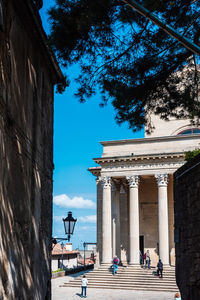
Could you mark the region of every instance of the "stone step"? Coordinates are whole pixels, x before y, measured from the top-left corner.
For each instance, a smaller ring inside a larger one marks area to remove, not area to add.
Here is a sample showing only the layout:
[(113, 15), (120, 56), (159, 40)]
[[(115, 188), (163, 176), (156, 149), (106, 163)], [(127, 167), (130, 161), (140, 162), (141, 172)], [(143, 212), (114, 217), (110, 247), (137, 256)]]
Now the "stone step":
[[(118, 273), (124, 273), (131, 274), (129, 273), (144, 274), (151, 273), (151, 274), (155, 272), (157, 272), (157, 270), (137, 270), (139, 271), (133, 270), (122, 270), (118, 269)], [(108, 269), (110, 270), (96, 270), (88, 272), (89, 273), (93, 272), (94, 274), (97, 273), (112, 273), (112, 269)], [(163, 271), (163, 274), (175, 274), (175, 272), (169, 271)]]
[[(122, 273), (118, 272), (117, 271), (116, 276), (125, 277), (137, 277), (135, 276), (140, 277), (155, 277), (155, 278), (157, 277), (156, 274), (150, 273), (143, 274), (141, 273)], [(106, 273), (102, 273), (98, 272), (100, 273), (92, 273), (94, 274), (87, 273), (87, 276), (90, 277), (100, 276), (102, 277), (106, 276), (107, 277), (113, 277), (113, 276), (112, 272)], [(176, 279), (175, 278), (175, 274), (171, 274), (163, 273), (163, 277), (166, 278)]]
[[(129, 274), (125, 273), (121, 273), (117, 272), (115, 276), (122, 278), (125, 277), (140, 277), (144, 278), (142, 277), (151, 278), (157, 278), (157, 275), (151, 273), (149, 274), (135, 274), (131, 273)], [(110, 273), (101, 273), (91, 274), (87, 273), (87, 277), (89, 278), (91, 277), (93, 278), (97, 276), (98, 277), (113, 277), (113, 275), (110, 271)], [(168, 278), (174, 280), (175, 280), (175, 275), (171, 274), (173, 275), (165, 274), (164, 272), (163, 276), (164, 278)]]
[[(145, 286), (137, 285), (123, 285), (125, 286), (119, 285), (115, 285), (97, 284), (92, 284), (87, 286), (90, 288), (109, 289), (113, 289), (130, 290), (142, 290), (149, 291), (172, 292), (177, 292), (178, 290), (179, 289), (175, 286), (176, 287), (163, 286), (165, 287), (155, 286), (143, 285)], [(80, 288), (80, 284), (78, 285), (74, 285), (71, 283), (72, 284), (62, 285), (59, 287), (75, 287)]]
[[(110, 289), (125, 289), (138, 290), (161, 291), (170, 291), (175, 292), (179, 290), (176, 285), (175, 276), (175, 270), (173, 267), (169, 267), (164, 270), (162, 280), (155, 275), (156, 271), (155, 267), (149, 270), (137, 266), (119, 267), (119, 268), (115, 276), (113, 276), (112, 271), (108, 266), (102, 266), (92, 271), (88, 271), (86, 274), (89, 282), (88, 286), (93, 288)], [(80, 287), (82, 275), (75, 278), (69, 282), (64, 284), (63, 287)]]
[[(120, 286), (126, 286), (130, 287), (137, 286), (144, 287), (142, 288), (150, 287), (155, 288), (153, 287), (160, 288), (169, 288), (169, 289), (173, 288), (177, 288), (178, 287), (174, 284), (163, 283), (163, 284), (154, 283), (142, 282), (144, 283), (136, 281), (134, 282), (105, 282), (97, 281), (91, 282), (90, 280), (89, 285), (89, 286), (94, 285), (111, 286), (111, 287)], [(80, 286), (80, 283), (82, 282), (71, 282), (64, 285), (68, 286)]]
[[(141, 269), (145, 269), (145, 267), (140, 265), (139, 266), (137, 265), (128, 265), (126, 266), (118, 266), (119, 269), (139, 269), (137, 270)], [(97, 270), (104, 269), (109, 269), (112, 264), (111, 264), (104, 266), (102, 265), (98, 267), (97, 266)], [(164, 270), (175, 270), (175, 267), (173, 266), (164, 266)], [(156, 269), (156, 267), (152, 266), (151, 265), (151, 269)]]
[[(117, 272), (121, 274), (126, 274), (124, 273), (129, 274), (152, 274), (158, 272), (155, 270), (141, 270), (137, 271), (133, 270), (118, 270)], [(112, 273), (112, 270), (98, 270), (100, 271), (94, 270), (96, 271), (92, 271), (88, 272), (88, 274), (92, 272), (94, 274), (101, 273), (105, 274), (108, 273), (106, 274)], [(171, 275), (174, 274), (175, 276), (175, 272), (171, 272), (163, 271), (163, 274), (167, 274)]]
[[(116, 272), (115, 276), (122, 278), (128, 277), (130, 278), (135, 277), (144, 278), (142, 277), (151, 278), (157, 278), (159, 277), (155, 274), (135, 274), (131, 273), (131, 274), (124, 273), (124, 274)], [(114, 275), (111, 273), (110, 274), (104, 273), (106, 274), (88, 274), (87, 272), (86, 276), (89, 278), (93, 278), (97, 276), (98, 277), (102, 277), (113, 278)], [(173, 275), (163, 274), (163, 278), (166, 278), (170, 279), (175, 280), (175, 275)]]
[[(130, 280), (132, 279), (125, 279), (123, 280), (119, 278), (105, 279), (99, 279), (95, 278), (93, 279), (88, 279), (89, 283), (92, 282), (96, 282), (115, 283), (119, 283), (126, 284), (126, 283), (130, 284), (136, 282), (143, 284), (158, 284), (160, 285), (165, 284), (172, 285), (176, 285), (175, 281), (171, 281), (165, 280), (162, 278), (158, 278), (154, 280), (144, 279), (137, 279), (137, 278)], [(75, 283), (79, 283), (81, 282), (81, 278), (80, 278), (69, 281)]]
[[(138, 277), (130, 278), (119, 278), (115, 277), (109, 278), (97, 278), (99, 277), (89, 278), (87, 277), (89, 281), (89, 282), (93, 282), (118, 283), (127, 284), (125, 283), (131, 284), (137, 282), (143, 284), (158, 284), (160, 285), (164, 284), (171, 285), (176, 285), (176, 284), (175, 280), (170, 280), (163, 278), (136, 278)], [(71, 282), (80, 284), (79, 283), (81, 282), (81, 278), (75, 278), (75, 279), (71, 281)]]
[[(123, 271), (127, 271), (125, 272), (132, 271), (138, 272), (143, 271), (155, 271), (158, 269), (156, 268), (149, 268), (151, 269), (145, 268), (147, 269), (143, 268), (127, 267), (118, 267), (118, 270)], [(108, 268), (103, 268), (101, 267), (97, 269), (94, 269), (93, 272), (102, 271), (107, 271), (111, 270), (111, 266)], [(169, 269), (164, 268), (163, 271), (164, 272), (170, 272), (175, 273), (175, 269), (173, 268), (167, 268)]]

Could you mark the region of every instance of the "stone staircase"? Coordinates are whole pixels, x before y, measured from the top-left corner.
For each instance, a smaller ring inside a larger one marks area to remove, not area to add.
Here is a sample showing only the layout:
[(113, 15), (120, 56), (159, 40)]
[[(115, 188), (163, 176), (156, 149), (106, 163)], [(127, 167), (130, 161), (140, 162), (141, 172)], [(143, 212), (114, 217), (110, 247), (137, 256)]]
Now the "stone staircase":
[[(107, 266), (102, 266), (97, 269), (87, 272), (86, 276), (88, 280), (88, 288), (111, 289), (138, 290), (154, 291), (173, 292), (177, 292), (178, 290), (175, 279), (175, 267), (164, 267), (163, 278), (159, 278), (155, 275), (157, 270), (154, 268), (150, 269), (146, 269), (139, 267), (141, 266), (135, 267), (136, 266), (119, 267), (117, 274), (113, 277), (112, 270)], [(63, 287), (80, 287), (83, 274), (73, 278), (68, 283), (64, 283)]]

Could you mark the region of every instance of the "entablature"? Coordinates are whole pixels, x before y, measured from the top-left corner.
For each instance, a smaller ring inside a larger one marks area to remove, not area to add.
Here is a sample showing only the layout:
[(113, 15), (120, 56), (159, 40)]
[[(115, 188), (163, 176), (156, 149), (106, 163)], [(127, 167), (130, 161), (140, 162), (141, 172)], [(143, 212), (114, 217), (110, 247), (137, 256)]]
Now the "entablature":
[(151, 155), (147, 157), (140, 157), (136, 160), (135, 157), (126, 158), (128, 157), (121, 158), (123, 157), (117, 158), (105, 158), (98, 160), (100, 167), (95, 167), (87, 169), (94, 175), (98, 177), (99, 176), (110, 176), (112, 177), (127, 176), (131, 174), (146, 175), (156, 174), (161, 173), (165, 173), (172, 174), (180, 167), (185, 163), (184, 158), (184, 154), (182, 153), (178, 155), (163, 155), (155, 156)]
[(93, 160), (97, 163), (101, 165), (101, 166), (108, 163), (109, 163), (130, 162), (155, 160), (168, 159), (178, 159), (176, 158), (183, 160), (185, 155), (183, 152), (178, 152), (180, 153), (167, 153), (169, 154), (163, 153), (157, 154), (139, 155), (120, 156), (112, 157), (108, 157), (94, 158)]

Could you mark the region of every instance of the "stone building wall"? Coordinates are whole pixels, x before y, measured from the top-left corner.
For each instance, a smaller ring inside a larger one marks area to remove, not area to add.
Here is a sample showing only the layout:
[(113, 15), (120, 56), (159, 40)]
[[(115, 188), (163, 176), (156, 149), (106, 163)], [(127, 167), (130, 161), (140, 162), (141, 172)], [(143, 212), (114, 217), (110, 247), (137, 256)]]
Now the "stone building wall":
[(175, 227), (176, 271), (176, 280), (182, 296), (182, 300), (200, 300), (200, 154), (192, 160), (176, 171), (174, 175), (175, 222)]
[(0, 207), (0, 300), (51, 299), (51, 286), (50, 288), (51, 270), (50, 264), (51, 256), (52, 212), (52, 183), (53, 161), (53, 86), (60, 78), (59, 69), (45, 42), (45, 38), (38, 12), (32, 1), (12, 0), (0, 0)]

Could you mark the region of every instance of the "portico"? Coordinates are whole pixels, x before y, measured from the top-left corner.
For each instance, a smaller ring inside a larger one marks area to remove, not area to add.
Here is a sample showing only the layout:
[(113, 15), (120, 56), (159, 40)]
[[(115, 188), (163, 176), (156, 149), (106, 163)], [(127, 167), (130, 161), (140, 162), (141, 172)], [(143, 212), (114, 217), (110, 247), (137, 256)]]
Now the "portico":
[(97, 177), (97, 247), (99, 263), (110, 264), (113, 256), (116, 255), (120, 258), (123, 264), (139, 265), (140, 261), (140, 252), (144, 252), (149, 249), (151, 257), (152, 265), (156, 265), (159, 257), (165, 265), (174, 264), (174, 247), (173, 226), (174, 222), (173, 183), (173, 174), (175, 170), (184, 164), (184, 152), (196, 148), (200, 141), (200, 135), (172, 135), (174, 136), (155, 137), (140, 139), (116, 141), (102, 142), (103, 148), (103, 153), (101, 158), (95, 158), (94, 161), (100, 166), (88, 169), (90, 172)]

